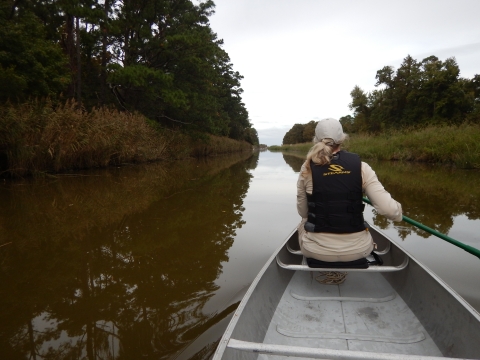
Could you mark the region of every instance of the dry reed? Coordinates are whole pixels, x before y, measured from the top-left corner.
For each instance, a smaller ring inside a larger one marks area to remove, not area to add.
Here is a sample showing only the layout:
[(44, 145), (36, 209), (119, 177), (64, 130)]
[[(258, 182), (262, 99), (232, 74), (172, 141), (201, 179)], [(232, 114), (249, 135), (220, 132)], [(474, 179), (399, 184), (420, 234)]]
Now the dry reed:
[(243, 152), (247, 152), (251, 153), (253, 150), (253, 145), (245, 141), (238, 141), (225, 137), (203, 134), (190, 135), (179, 132), (171, 132), (170, 143), (167, 150), (169, 159), (181, 159), (191, 157), (197, 158)]
[(76, 103), (71, 101), (55, 108), (50, 102), (33, 101), (17, 106), (5, 106), (0, 109), (0, 153), (4, 153), (4, 171), (20, 176), (42, 172), (59, 172), (70, 169), (101, 167), (124, 163), (156, 160), (161, 158), (168, 144), (163, 135), (148, 124), (142, 115), (122, 112), (108, 108), (93, 109), (89, 112), (79, 109)]

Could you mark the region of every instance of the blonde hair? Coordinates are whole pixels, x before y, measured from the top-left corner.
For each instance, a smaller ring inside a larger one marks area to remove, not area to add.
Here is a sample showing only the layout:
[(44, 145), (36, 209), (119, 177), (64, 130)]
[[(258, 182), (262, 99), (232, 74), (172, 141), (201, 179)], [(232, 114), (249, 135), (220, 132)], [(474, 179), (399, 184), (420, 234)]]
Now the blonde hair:
[(335, 151), (339, 149), (341, 145), (347, 137), (345, 133), (343, 139), (338, 143), (336, 143), (331, 139), (326, 138), (319, 141), (315, 136), (313, 140), (315, 144), (312, 147), (308, 152), (304, 171), (302, 171), (302, 176), (308, 176), (311, 172), (310, 164), (312, 160), (315, 165), (323, 166), (322, 165), (330, 164), (332, 158)]

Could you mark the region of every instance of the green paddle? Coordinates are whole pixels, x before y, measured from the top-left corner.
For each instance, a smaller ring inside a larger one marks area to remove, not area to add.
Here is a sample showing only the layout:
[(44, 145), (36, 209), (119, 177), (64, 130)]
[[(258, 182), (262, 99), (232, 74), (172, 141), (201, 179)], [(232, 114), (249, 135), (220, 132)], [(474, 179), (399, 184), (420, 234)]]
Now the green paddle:
[[(403, 221), (404, 221), (417, 227), (450, 243), (480, 258), (480, 250), (477, 249), (469, 245), (461, 243), (461, 242), (449, 237), (416, 221), (405, 216), (402, 216)], [(366, 203), (372, 205), (371, 201), (367, 198), (364, 197), (363, 200)]]

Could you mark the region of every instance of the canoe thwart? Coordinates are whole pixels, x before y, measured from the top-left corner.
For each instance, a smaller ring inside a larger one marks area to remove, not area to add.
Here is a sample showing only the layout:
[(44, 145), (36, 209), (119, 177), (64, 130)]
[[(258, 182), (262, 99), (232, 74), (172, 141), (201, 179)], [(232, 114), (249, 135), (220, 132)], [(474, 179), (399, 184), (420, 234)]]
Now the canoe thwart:
[(426, 356), (386, 353), (377, 353), (360, 351), (342, 350), (303, 347), (295, 346), (258, 343), (237, 340), (231, 338), (228, 342), (227, 346), (228, 348), (242, 351), (272, 355), (287, 356), (316, 359), (347, 360), (434, 360), (458, 360), (458, 359), (447, 357)]

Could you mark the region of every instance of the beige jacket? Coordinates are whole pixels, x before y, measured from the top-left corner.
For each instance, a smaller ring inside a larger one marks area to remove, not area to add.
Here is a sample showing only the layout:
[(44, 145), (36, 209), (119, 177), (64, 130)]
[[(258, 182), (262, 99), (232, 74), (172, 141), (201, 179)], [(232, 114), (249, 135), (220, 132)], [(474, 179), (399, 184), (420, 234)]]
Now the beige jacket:
[[(373, 241), (369, 232), (365, 231), (355, 233), (343, 234), (306, 232), (303, 227), (308, 215), (307, 194), (312, 194), (313, 188), (312, 177), (310, 173), (306, 178), (301, 174), (305, 169), (305, 164), (303, 164), (297, 183), (297, 210), (302, 219), (298, 227), (300, 243), (302, 250), (307, 257), (313, 257), (323, 261), (352, 261), (368, 255), (373, 250)], [(373, 170), (367, 163), (361, 162), (362, 186), (364, 192), (370, 200), (378, 213), (385, 216), (389, 219), (395, 221), (402, 221), (402, 209), (401, 204), (394, 200), (379, 181)]]

